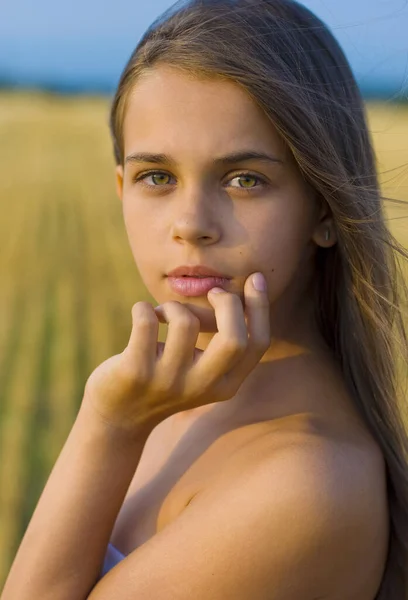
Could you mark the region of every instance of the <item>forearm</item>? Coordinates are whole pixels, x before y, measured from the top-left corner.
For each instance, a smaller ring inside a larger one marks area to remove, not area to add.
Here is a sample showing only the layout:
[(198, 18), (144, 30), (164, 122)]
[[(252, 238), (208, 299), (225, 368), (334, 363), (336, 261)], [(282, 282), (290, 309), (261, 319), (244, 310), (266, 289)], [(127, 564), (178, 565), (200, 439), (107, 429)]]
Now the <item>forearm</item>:
[(106, 425), (83, 405), (65, 444), (57, 460), (37, 505), (16, 556), (0, 600), (30, 600), (34, 598), (44, 600), (85, 600), (97, 581), (115, 521), (140, 459), (146, 441), (153, 427), (145, 427), (131, 439)]

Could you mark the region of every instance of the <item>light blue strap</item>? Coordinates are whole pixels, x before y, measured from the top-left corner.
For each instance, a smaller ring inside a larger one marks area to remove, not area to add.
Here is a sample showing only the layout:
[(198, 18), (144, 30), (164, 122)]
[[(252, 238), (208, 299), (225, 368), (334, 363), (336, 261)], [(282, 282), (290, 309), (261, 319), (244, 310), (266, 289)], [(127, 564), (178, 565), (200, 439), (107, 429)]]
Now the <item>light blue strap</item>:
[(126, 557), (126, 556), (119, 551), (116, 547), (109, 543), (105, 557), (103, 567), (100, 575), (100, 579), (102, 577), (117, 564)]

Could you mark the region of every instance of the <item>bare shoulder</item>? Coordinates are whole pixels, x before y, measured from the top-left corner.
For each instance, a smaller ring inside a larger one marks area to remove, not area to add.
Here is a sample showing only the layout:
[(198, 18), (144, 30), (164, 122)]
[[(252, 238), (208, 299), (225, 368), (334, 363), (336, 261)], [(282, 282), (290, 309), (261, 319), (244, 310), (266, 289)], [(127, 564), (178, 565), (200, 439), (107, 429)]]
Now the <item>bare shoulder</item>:
[(326, 422), (311, 418), (293, 435), (288, 435), (287, 443), (282, 440), (280, 447), (269, 455), (260, 469), (259, 486), (270, 469), (287, 474), (286, 486), (296, 490), (299, 511), (307, 507), (305, 515), (327, 530), (336, 542), (328, 551), (324, 561), (328, 582), (338, 580), (339, 571), (344, 567), (344, 573), (340, 580), (344, 586), (344, 598), (370, 598), (372, 591), (376, 592), (381, 581), (388, 550), (389, 523), (386, 469), (384, 458), (378, 445), (365, 428), (357, 424), (331, 428)]
[(212, 600), (244, 600), (250, 597), (272, 600), (308, 600), (319, 598), (330, 600), (373, 600), (381, 582), (387, 547), (387, 515), (385, 485), (380, 459), (359, 437), (323, 434), (310, 422), (292, 419), (277, 430), (261, 428), (262, 433), (243, 447), (211, 483), (195, 495), (179, 515), (113, 569), (99, 582), (90, 598), (126, 597)]
[(362, 423), (352, 419), (337, 423), (310, 413), (305, 413), (269, 422), (267, 427), (260, 422), (262, 434), (254, 438), (250, 446), (244, 447), (242, 455), (236, 454), (236, 460), (229, 462), (232, 477), (242, 472), (244, 462), (249, 470), (273, 473), (276, 465), (284, 466), (290, 476), (300, 477), (302, 472), (307, 468), (318, 480), (322, 491), (336, 491), (341, 481), (343, 485), (343, 493), (356, 494), (360, 500), (363, 492), (370, 494), (374, 492), (383, 497), (382, 491), (386, 494), (386, 465), (380, 447)]
[[(295, 419), (277, 432), (261, 437), (247, 455), (247, 461), (230, 465), (229, 475), (206, 492), (214, 497), (219, 493), (221, 498), (226, 487), (239, 488), (244, 484), (250, 492), (254, 512), (264, 516), (264, 524), (259, 529), (270, 543), (277, 531), (276, 516), (281, 515), (283, 526), (287, 556), (314, 549), (304, 563), (305, 569), (304, 576), (319, 577), (319, 590), (325, 590), (326, 598), (372, 599), (380, 584), (387, 556), (389, 528), (385, 461), (379, 448), (366, 431), (351, 427), (345, 431), (340, 428), (332, 429), (318, 418)], [(273, 517), (268, 528), (268, 508)], [(255, 505), (266, 504), (263, 510)]]
[(298, 495), (303, 494), (309, 498), (308, 506), (312, 509), (314, 503), (322, 510), (325, 505), (332, 515), (357, 519), (361, 527), (367, 526), (371, 531), (374, 523), (383, 525), (388, 510), (387, 501), (386, 466), (380, 448), (365, 428), (351, 422), (340, 426), (331, 426), (328, 421), (313, 415), (299, 415), (299, 419), (294, 418), (291, 424), (281, 428), (278, 437), (275, 432), (260, 441), (264, 448), (263, 458), (257, 457), (257, 464), (252, 465), (258, 473), (257, 482), (260, 486), (278, 471), (280, 479), (285, 478), (288, 485), (294, 486)]
[[(273, 432), (270, 438), (264, 437), (263, 442), (265, 453), (255, 466), (261, 475), (272, 474), (277, 468), (287, 474), (288, 480), (299, 486), (305, 485), (304, 492), (310, 489), (311, 499), (321, 499), (340, 506), (349, 506), (355, 509), (363, 508), (365, 516), (368, 502), (372, 510), (377, 508), (381, 514), (386, 498), (386, 468), (382, 453), (374, 441), (366, 432), (350, 428), (346, 431), (339, 428), (332, 429), (320, 418), (309, 417), (299, 420), (293, 427), (283, 428), (278, 437)], [(377, 507), (373, 502), (373, 495), (378, 502)], [(258, 483), (262, 482), (261, 476)]]

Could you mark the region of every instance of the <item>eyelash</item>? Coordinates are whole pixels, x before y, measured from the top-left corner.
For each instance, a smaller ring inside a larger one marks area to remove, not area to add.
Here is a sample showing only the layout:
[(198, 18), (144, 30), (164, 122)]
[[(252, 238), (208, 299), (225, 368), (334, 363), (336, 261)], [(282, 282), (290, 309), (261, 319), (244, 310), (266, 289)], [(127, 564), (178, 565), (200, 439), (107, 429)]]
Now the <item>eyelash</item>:
[[(238, 189), (248, 193), (261, 189), (267, 186), (268, 182), (262, 177), (249, 172), (241, 172), (234, 175), (231, 179), (248, 176), (257, 180), (262, 184), (251, 188), (238, 187), (234, 189)], [(165, 187), (170, 184), (156, 185), (152, 185), (144, 183), (144, 179), (151, 175), (160, 174), (164, 174), (170, 177), (172, 176), (164, 171), (152, 170), (137, 176), (132, 179), (133, 183), (138, 183), (150, 189), (155, 188)]]

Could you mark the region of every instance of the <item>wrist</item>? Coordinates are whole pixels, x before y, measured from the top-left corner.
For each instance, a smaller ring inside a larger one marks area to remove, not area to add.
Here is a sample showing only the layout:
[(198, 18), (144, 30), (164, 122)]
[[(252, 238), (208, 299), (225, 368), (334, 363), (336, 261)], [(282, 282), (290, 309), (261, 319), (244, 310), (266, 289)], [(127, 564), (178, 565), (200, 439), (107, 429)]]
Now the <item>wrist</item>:
[(78, 424), (84, 427), (91, 435), (100, 436), (117, 444), (128, 446), (144, 444), (151, 433), (158, 423), (143, 417), (137, 425), (124, 423), (125, 424), (116, 423), (101, 413), (89, 397), (85, 395), (82, 401), (77, 417)]

